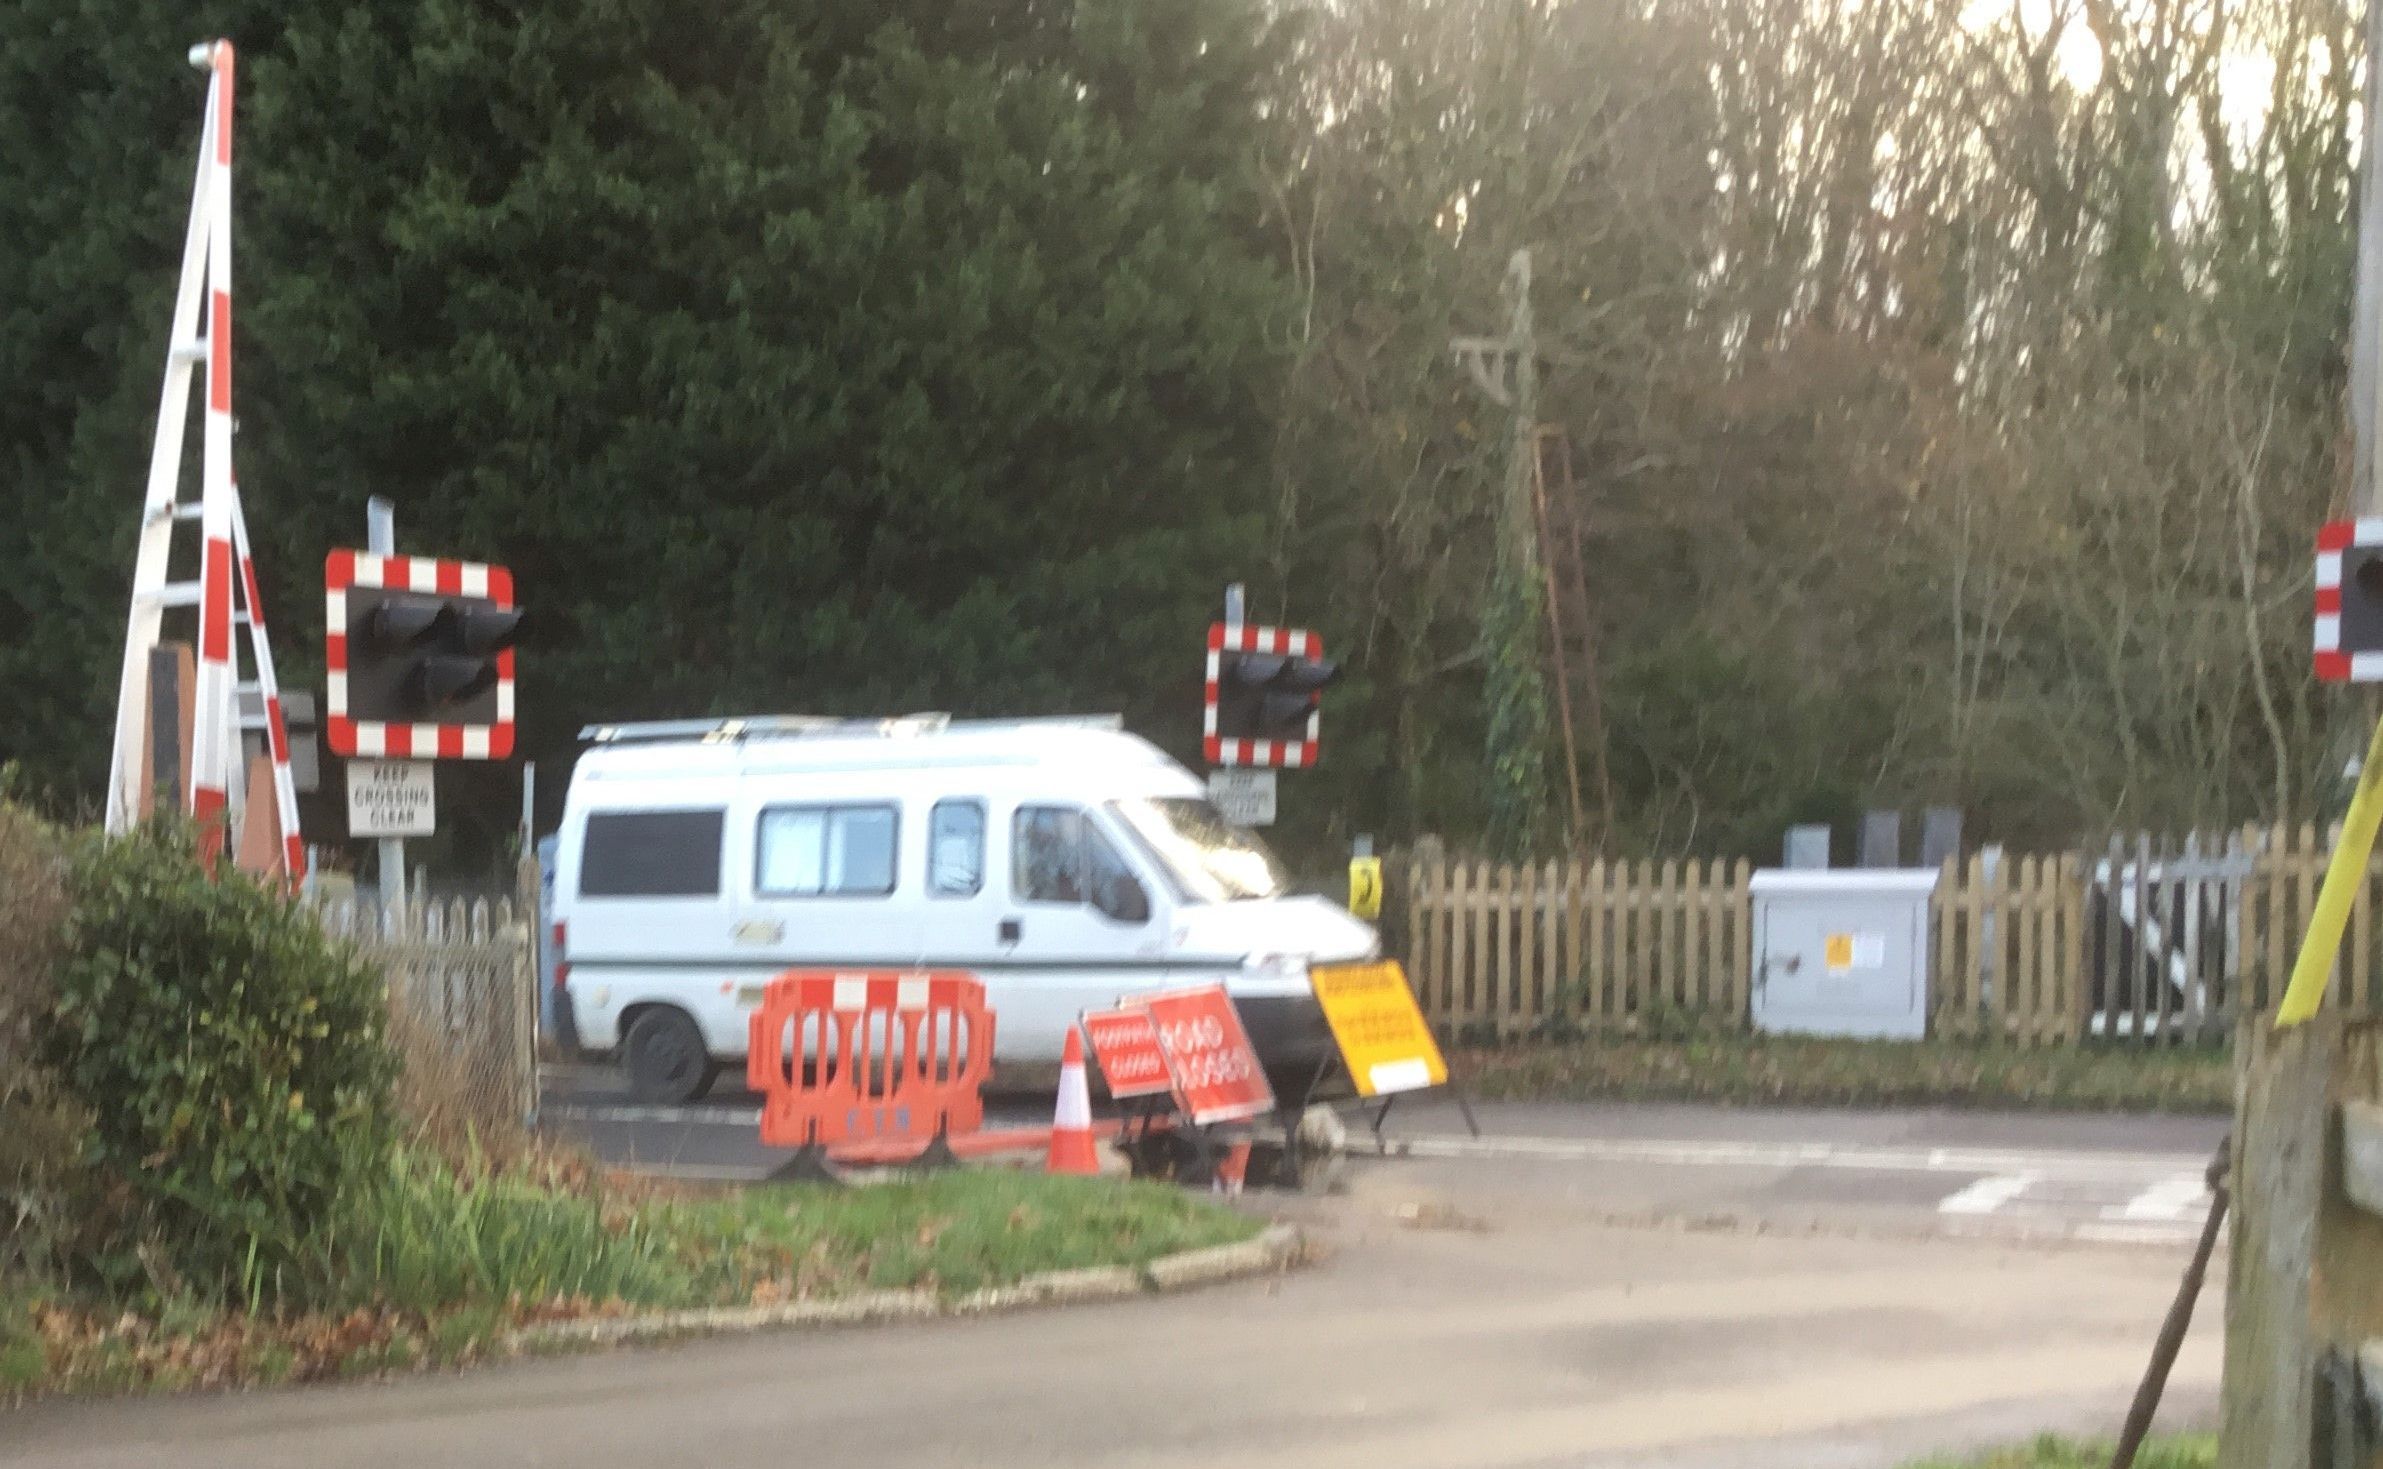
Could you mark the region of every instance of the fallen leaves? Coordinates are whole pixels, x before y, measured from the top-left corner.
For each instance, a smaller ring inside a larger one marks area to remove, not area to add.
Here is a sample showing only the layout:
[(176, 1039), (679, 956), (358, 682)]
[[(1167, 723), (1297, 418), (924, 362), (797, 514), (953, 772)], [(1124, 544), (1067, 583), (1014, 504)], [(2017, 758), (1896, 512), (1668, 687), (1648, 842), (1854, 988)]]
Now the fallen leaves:
[(177, 1307), (167, 1320), (131, 1312), (95, 1312), (56, 1302), (33, 1306), (25, 1316), (44, 1359), (43, 1376), (18, 1386), (21, 1395), (63, 1391), (207, 1390), (254, 1384), (302, 1383), (373, 1375), (433, 1360), (458, 1362), (486, 1355), (503, 1336), (520, 1326), (555, 1320), (620, 1314), (621, 1303), (558, 1298), (549, 1301), (461, 1307), (428, 1316), (378, 1306), (276, 1319)]

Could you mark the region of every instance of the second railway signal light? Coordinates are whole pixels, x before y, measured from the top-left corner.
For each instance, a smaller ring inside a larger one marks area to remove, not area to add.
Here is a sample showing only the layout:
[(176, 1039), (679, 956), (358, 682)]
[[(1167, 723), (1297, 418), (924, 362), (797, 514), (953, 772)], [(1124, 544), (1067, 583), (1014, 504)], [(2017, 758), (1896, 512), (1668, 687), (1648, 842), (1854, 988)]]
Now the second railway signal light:
[(2314, 670), (2320, 679), (2331, 681), (2383, 681), (2383, 520), (2334, 521), (2319, 528), (2315, 585)]
[(1324, 660), (1271, 654), (1238, 654), (1227, 658), (1226, 679), (1235, 689), (1224, 698), (1234, 729), (1246, 731), (1243, 737), (1283, 740), (1303, 737), (1311, 718), (1320, 710), (1322, 690), (1338, 678), (1338, 666)]
[(1310, 631), (1218, 622), (1210, 630), (1204, 729), (1207, 759), (1213, 765), (1299, 768), (1314, 765), (1319, 755), (1322, 691), (1339, 677), (1339, 667), (1323, 658), (1321, 641)]
[(514, 650), (524, 615), (514, 603), (511, 575), (501, 566), (345, 551), (333, 551), (326, 568), (329, 741), (340, 756), (434, 759), (505, 758), (511, 754), (514, 732)]

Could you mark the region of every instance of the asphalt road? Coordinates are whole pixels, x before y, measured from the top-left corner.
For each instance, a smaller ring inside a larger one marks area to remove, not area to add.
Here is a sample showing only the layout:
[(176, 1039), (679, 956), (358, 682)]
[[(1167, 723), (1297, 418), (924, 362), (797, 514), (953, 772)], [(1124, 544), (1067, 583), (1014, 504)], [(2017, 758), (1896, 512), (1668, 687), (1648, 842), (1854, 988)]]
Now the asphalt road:
[[(1392, 1156), (1468, 1162), (1467, 1176), (1520, 1197), (1554, 1197), (1579, 1213), (1611, 1222), (1687, 1221), (1859, 1227), (1936, 1235), (1977, 1234), (2165, 1246), (2194, 1239), (2208, 1208), (2203, 1172), (2226, 1127), (2224, 1119), (1962, 1112), (1942, 1110), (1743, 1109), (1697, 1106), (1484, 1104), (1476, 1108), (1484, 1136), (1472, 1138), (1452, 1105), (1407, 1103), (1392, 1112), (1383, 1139)], [(544, 1105), (546, 1122), (611, 1162), (697, 1180), (738, 1181), (762, 1178), (784, 1158), (757, 1141), (758, 1099), (733, 1091), (687, 1107), (646, 1107), (625, 1098), (613, 1073), (594, 1067), (555, 1070)], [(988, 1103), (988, 1127), (1048, 1123), (1048, 1094), (1003, 1096)], [(1373, 1143), (1359, 1125), (1356, 1146)]]
[[(1890, 1469), (1912, 1457), (2059, 1430), (2108, 1433), (2118, 1421), (2207, 1204), (2199, 1179), (2223, 1120), (1644, 1106), (1482, 1106), (1477, 1140), (1448, 1105), (1406, 1105), (1391, 1116), (1382, 1154), (1356, 1157), (1331, 1196), (1249, 1196), (1248, 1206), (1306, 1224), (1326, 1255), (1306, 1271), (1179, 1298), (850, 1332), (796, 1333), (487, 1368), (459, 1378), (174, 1401), (43, 1405), (0, 1420), (0, 1465), (91, 1466), (551, 1465), (595, 1469), (824, 1463), (1170, 1469), (1228, 1463), (1283, 1469), (1526, 1469), (1639, 1465), (1699, 1469)], [(638, 1108), (603, 1072), (565, 1070), (550, 1078), (545, 1120), (616, 1162), (713, 1180), (760, 1177), (779, 1159), (757, 1143), (752, 1098), (729, 1095), (686, 1109)], [(2173, 1381), (2170, 1422), (2206, 1420), (2215, 1402), (2221, 1285), (2211, 1285)], [(995, 1101), (996, 1123), (1047, 1119), (1047, 1097)]]
[[(461, 1377), (175, 1401), (46, 1405), (0, 1420), (0, 1464), (254, 1469), (474, 1464), (626, 1469), (697, 1463), (727, 1469), (805, 1463), (1063, 1469), (1517, 1469), (1667, 1466), (1671, 1469), (1889, 1469), (1915, 1456), (2060, 1430), (2108, 1433), (2119, 1420), (2184, 1257), (2177, 1245), (2022, 1242), (1950, 1232), (1931, 1192), (1970, 1174), (1877, 1170), (1827, 1160), (1975, 1147), (2037, 1163), (2083, 1160), (2098, 1178), (2197, 1153), (2209, 1129), (2176, 1124), (1754, 1113), (1723, 1119), (1666, 1110), (1606, 1114), (1496, 1112), (1500, 1138), (1581, 1144), (1581, 1156), (1462, 1152), (1431, 1113), (1410, 1119), (1418, 1153), (1357, 1166), (1337, 1196), (1249, 1200), (1307, 1223), (1327, 1252), (1312, 1269), (1178, 1298), (842, 1332), (791, 1333), (486, 1368)], [(2206, 1421), (2215, 1399), (2220, 1286), (2212, 1285), (2178, 1367), (2168, 1423)], [(1616, 1161), (1635, 1142), (1678, 1150), (1689, 1128), (1720, 1129), (1730, 1146), (1815, 1149), (1804, 1163)], [(1622, 1220), (1650, 1203), (1717, 1207)]]

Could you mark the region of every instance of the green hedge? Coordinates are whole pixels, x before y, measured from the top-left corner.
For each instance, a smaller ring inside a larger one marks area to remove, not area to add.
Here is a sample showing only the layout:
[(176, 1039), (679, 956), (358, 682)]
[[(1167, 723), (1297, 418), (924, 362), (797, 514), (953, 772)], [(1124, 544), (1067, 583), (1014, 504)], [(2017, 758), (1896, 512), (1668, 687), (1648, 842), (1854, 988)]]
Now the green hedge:
[[(88, 1120), (36, 1054), (38, 1028), (52, 1007), (55, 969), (64, 948), (69, 902), (66, 844), (62, 833), (29, 812), (0, 797), (0, 1272), (54, 1268), (70, 1247), (67, 1238), (77, 1211), (70, 1200), (80, 1177), (80, 1142)], [(6, 768), (0, 766), (0, 790), (6, 787)]]
[(94, 1219), (80, 1263), (109, 1286), (276, 1303), (315, 1288), (308, 1249), (348, 1190), (387, 1171), (394, 1058), (384, 1041), (382, 978), (284, 895), (228, 871), (212, 878), (201, 868), (188, 830), (159, 825), (116, 840), (87, 840), (74, 853), (66, 947), (42, 1033), (42, 1052), (69, 1092), (91, 1110), (82, 1152), (111, 1195)]

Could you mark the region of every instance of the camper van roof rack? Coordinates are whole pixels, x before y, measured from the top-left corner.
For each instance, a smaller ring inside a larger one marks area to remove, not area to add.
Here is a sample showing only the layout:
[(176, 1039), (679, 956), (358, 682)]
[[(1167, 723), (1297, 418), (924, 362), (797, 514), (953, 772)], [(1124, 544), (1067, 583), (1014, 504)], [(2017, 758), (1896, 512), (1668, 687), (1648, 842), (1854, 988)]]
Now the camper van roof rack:
[(579, 740), (596, 745), (668, 742), (735, 743), (759, 739), (787, 739), (829, 736), (850, 738), (873, 735), (890, 738), (935, 734), (951, 730), (984, 731), (1062, 728), (1122, 730), (1122, 715), (1070, 716), (1005, 720), (955, 720), (947, 713), (921, 713), (890, 718), (860, 719), (797, 715), (751, 716), (591, 725), (579, 731)]

